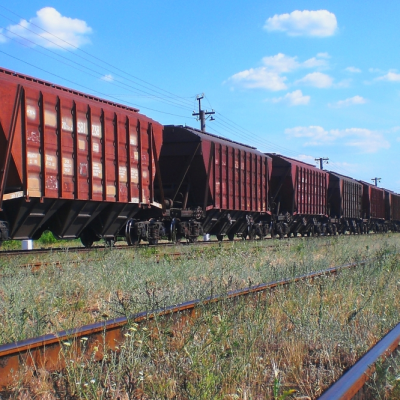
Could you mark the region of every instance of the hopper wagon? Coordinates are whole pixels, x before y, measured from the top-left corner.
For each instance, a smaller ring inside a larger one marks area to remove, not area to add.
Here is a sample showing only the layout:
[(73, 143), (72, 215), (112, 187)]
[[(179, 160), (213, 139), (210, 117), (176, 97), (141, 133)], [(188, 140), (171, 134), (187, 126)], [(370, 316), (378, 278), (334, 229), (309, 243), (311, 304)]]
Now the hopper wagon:
[(363, 222), (367, 225), (369, 231), (380, 232), (387, 231), (388, 227), (385, 221), (385, 217), (386, 213), (385, 208), (385, 190), (383, 189), (363, 181), (359, 181), (363, 186), (362, 213)]
[(81, 238), (83, 245), (88, 246), (101, 238), (111, 241), (118, 235), (125, 235), (131, 243), (143, 238), (155, 242), (163, 232), (163, 226), (151, 216), (162, 214), (162, 204), (155, 201), (154, 192), (154, 181), (159, 178), (158, 159), (162, 142), (162, 125), (140, 113), (138, 109), (121, 105), (4, 69), (0, 69), (0, 241), (8, 239), (38, 239), (45, 230), (49, 230), (58, 238)]
[(175, 238), (185, 237), (192, 241), (202, 234), (214, 234), (221, 241), (225, 235), (231, 240), (236, 236), (253, 238), (257, 235), (263, 237), (269, 233), (270, 227), (269, 194), (269, 184), (271, 173), (271, 158), (252, 147), (239, 143), (189, 127), (169, 125), (164, 127), (163, 144), (159, 160), (165, 201), (169, 205), (165, 216), (171, 220), (171, 235)]
[(273, 153), (267, 155), (272, 156), (272, 172), (270, 192), (271, 200), (271, 208), (273, 215), (274, 232), (281, 237), (300, 234), (310, 236), (328, 233), (333, 234), (334, 232), (328, 216), (328, 196), (329, 174), (325, 171), (318, 169), (314, 166), (294, 159)]
[(363, 190), (363, 185), (358, 181), (349, 177), (333, 172), (329, 172), (328, 200), (330, 220), (334, 230), (342, 234), (349, 233), (366, 233), (366, 226), (363, 222), (362, 210)]

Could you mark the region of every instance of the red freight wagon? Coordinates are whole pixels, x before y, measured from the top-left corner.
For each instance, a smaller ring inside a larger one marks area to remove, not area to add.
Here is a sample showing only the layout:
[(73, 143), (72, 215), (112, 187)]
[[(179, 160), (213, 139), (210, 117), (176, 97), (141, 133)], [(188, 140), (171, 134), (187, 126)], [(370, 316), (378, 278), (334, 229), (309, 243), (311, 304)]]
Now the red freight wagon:
[(369, 220), (380, 219), (385, 219), (385, 200), (384, 189), (375, 186), (366, 182), (360, 181), (363, 186), (363, 209), (362, 213), (364, 218)]
[(156, 173), (156, 163), (162, 142), (162, 125), (140, 114), (137, 109), (117, 104), (6, 70), (0, 69), (0, 178), (0, 220), (7, 221), (10, 237), (18, 239), (37, 238), (45, 229), (49, 229), (59, 238), (71, 238), (80, 237), (84, 243), (89, 245), (98, 238), (113, 238), (124, 227), (125, 223), (143, 208), (155, 203), (153, 186)]
[(362, 205), (363, 187), (361, 183), (349, 177), (344, 176), (334, 172), (329, 172), (328, 203), (330, 216), (335, 222), (339, 232), (344, 233), (348, 231), (355, 233), (362, 232)]
[[(220, 238), (227, 234), (232, 240), (235, 234), (245, 235), (250, 224), (268, 213), (268, 200), (269, 182), (271, 170), (271, 159), (254, 148), (191, 128), (180, 126), (165, 126), (163, 145), (160, 157), (160, 165), (165, 199), (170, 198), (171, 206), (170, 215), (179, 219), (182, 228), (183, 219), (195, 216), (200, 220), (204, 233), (216, 234)], [(193, 231), (193, 238), (199, 232)], [(190, 228), (186, 224), (186, 233)]]
[(275, 154), (267, 154), (272, 157), (273, 163), (270, 194), (274, 204), (271, 205), (278, 219), (278, 233), (283, 234), (296, 233), (322, 233), (324, 229), (325, 220), (328, 216), (327, 201), (327, 194), (329, 181), (329, 177), (328, 173), (313, 166), (290, 158)]
[(389, 220), (391, 225), (390, 229), (393, 231), (400, 231), (400, 195), (385, 189), (385, 211), (386, 209), (385, 217), (388, 222)]

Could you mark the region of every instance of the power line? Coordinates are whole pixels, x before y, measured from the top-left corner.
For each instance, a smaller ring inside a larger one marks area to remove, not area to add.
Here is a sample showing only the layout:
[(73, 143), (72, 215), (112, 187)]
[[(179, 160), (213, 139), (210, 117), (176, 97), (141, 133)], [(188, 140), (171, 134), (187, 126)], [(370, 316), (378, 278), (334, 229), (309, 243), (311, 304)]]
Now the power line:
[[(120, 101), (120, 99), (114, 97), (93, 89), (89, 87), (85, 86), (56, 74), (46, 70), (33, 64), (0, 50), (0, 53), (2, 53), (8, 56), (28, 65), (44, 72), (51, 75), (61, 79), (74, 85), (78, 86), (95, 93), (99, 94), (100, 96), (113, 98), (116, 100)], [(162, 111), (136, 104), (134, 105), (131, 103), (127, 103), (130, 105), (140, 107), (141, 109), (145, 109), (160, 113), (179, 117), (183, 118), (187, 118), (187, 116), (184, 116)]]
[[(156, 93), (161, 94), (160, 91), (169, 94), (177, 99), (183, 103), (181, 104), (189, 107), (190, 101), (186, 98), (176, 95), (170, 92), (156, 86), (118, 68), (110, 63), (103, 60), (85, 51), (65, 40), (59, 37), (39, 26), (31, 22), (30, 23), (31, 25), (36, 27), (42, 31), (50, 35), (58, 40), (79, 51), (110, 67), (147, 85), (156, 88), (157, 90), (149, 88), (143, 85), (132, 80), (117, 74), (115, 75), (132, 82), (139, 86), (143, 87)], [(86, 61), (94, 65), (99, 66), (99, 65), (88, 59), (77, 54), (73, 52), (68, 48), (61, 45), (51, 40), (40, 35), (36, 32), (21, 24), (9, 18), (3, 14), (0, 14), (2, 16), (8, 20), (39, 37), (60, 48), (72, 54), (77, 57)], [(6, 10), (22, 19), (25, 19), (23, 17), (3, 6), (1, 4), (0, 7)], [(12, 35), (16, 35), (13, 31)], [(30, 40), (25, 38), (24, 38), (26, 40)], [(38, 45), (37, 43), (34, 44)]]

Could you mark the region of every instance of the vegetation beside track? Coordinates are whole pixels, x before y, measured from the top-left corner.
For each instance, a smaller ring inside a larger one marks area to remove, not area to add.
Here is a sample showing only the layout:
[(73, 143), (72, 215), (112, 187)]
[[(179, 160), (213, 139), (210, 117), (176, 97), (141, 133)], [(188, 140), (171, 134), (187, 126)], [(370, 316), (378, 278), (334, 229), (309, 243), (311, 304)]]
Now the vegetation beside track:
[[(179, 246), (181, 256), (177, 261), (172, 255), (174, 248), (164, 249), (165, 255), (156, 257), (159, 252), (158, 248), (147, 248), (124, 252), (111, 250), (81, 254), (57, 252), (41, 257), (45, 261), (61, 262), (61, 266), (52, 264), (32, 275), (29, 268), (19, 269), (20, 257), (5, 260), (0, 259), (0, 272), (3, 276), (0, 282), (0, 343), (7, 343), (75, 327), (115, 317), (126, 316), (142, 311), (150, 310), (196, 298), (203, 298), (230, 290), (290, 277), (370, 257), (388, 248), (395, 249), (399, 235), (389, 235), (327, 238), (323, 241), (315, 239), (288, 241), (275, 241), (274, 251), (263, 241), (247, 243), (236, 242), (221, 246), (212, 246), (200, 249), (189, 246)], [(321, 246), (322, 242), (331, 245)]]
[[(263, 294), (258, 294), (246, 299), (226, 300), (200, 310), (196, 319), (181, 321), (181, 330), (176, 330), (176, 320), (161, 317), (146, 327), (133, 325), (127, 333), (127, 339), (118, 354), (110, 352), (102, 362), (96, 363), (84, 358), (74, 359), (69, 352), (70, 347), (65, 346), (64, 356), (68, 367), (56, 375), (36, 370), (37, 379), (29, 384), (17, 387), (13, 393), (34, 397), (40, 396), (96, 399), (100, 398), (143, 399), (163, 398), (180, 399), (224, 399), (288, 398), (292, 389), (295, 397), (308, 396), (314, 399), (398, 322), (400, 298), (400, 265), (398, 256), (391, 253), (396, 249), (388, 243), (391, 238), (387, 237), (385, 242), (364, 245), (364, 250), (374, 261), (355, 269), (342, 271), (338, 276), (325, 276), (310, 282), (304, 281)], [(311, 258), (312, 248), (296, 247), (293, 251), (301, 254), (305, 249), (309, 261), (318, 269), (320, 260), (329, 263), (329, 252), (338, 244), (347, 257), (365, 257), (354, 241), (347, 250), (341, 242), (325, 248), (318, 247)], [(268, 257), (255, 246), (252, 252), (248, 248), (247, 261)], [(275, 262), (284, 263), (279, 250), (268, 253), (271, 271)], [(218, 258), (218, 255), (205, 253), (201, 256), (205, 265)], [(385, 388), (387, 398), (396, 398), (395, 385), (390, 392)], [(226, 288), (226, 284), (220, 283), (220, 289)], [(79, 346), (86, 347), (83, 339)], [(384, 396), (380, 390), (376, 395)]]

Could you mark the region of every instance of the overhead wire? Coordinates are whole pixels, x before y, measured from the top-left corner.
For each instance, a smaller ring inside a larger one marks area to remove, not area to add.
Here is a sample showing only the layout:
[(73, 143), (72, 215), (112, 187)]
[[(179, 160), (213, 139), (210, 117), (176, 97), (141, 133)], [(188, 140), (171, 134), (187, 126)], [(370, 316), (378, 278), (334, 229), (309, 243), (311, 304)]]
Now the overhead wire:
[[(42, 52), (34, 48), (29, 47), (28, 45), (22, 42), (15, 39), (15, 37), (5, 35), (5, 34), (0, 32), (0, 35), (8, 39), (12, 40), (21, 45), (27, 47), (31, 50), (69, 66), (81, 72), (89, 75), (93, 77), (102, 79), (104, 73), (102, 73), (61, 55), (27, 38), (17, 34), (11, 31), (7, 28), (3, 28), (7, 31), (12, 33), (12, 35), (17, 36), (23, 40), (41, 48), (45, 50), (47, 53)], [(121, 88), (130, 88), (135, 91), (147, 94), (154, 98), (158, 99), (162, 102), (175, 106), (179, 108), (187, 110), (189, 108), (187, 107), (176, 103), (172, 100), (166, 99), (156, 95), (152, 95), (151, 93), (147, 92), (142, 89), (135, 88), (134, 86), (124, 83), (118, 80), (112, 79), (114, 80), (109, 81), (109, 84), (114, 85)], [(52, 56), (46, 53), (55, 54), (58, 58)], [(124, 84), (124, 86), (119, 85), (115, 82), (118, 82)], [(59, 59), (60, 58), (68, 61), (68, 63)], [(92, 72), (99, 75), (97, 76), (92, 74)], [(75, 64), (75, 66), (70, 64), (69, 63)], [(86, 70), (80, 69), (82, 68)], [(32, 33), (36, 34), (35, 32)]]
[[(152, 90), (156, 92), (163, 92), (181, 100), (187, 105), (191, 103), (189, 99), (175, 94), (171, 92), (161, 88), (142, 79), (115, 66), (110, 63), (99, 58), (82, 49), (50, 32), (34, 23), (30, 21), (31, 25), (36, 27), (42, 31), (50, 35), (60, 41), (75, 49), (80, 52), (85, 54), (90, 57), (118, 71), (139, 81), (148, 86), (155, 88), (156, 89), (151, 89), (147, 88), (147, 90)], [(43, 39), (48, 41), (58, 47), (90, 63), (98, 66), (99, 65), (73, 52), (69, 49), (49, 39), (42, 36), (31, 30), (25, 26), (13, 20), (2, 14), (0, 14), (2, 16), (8, 20), (18, 25)], [(24, 20), (24, 18), (6, 7), (0, 4), (0, 7), (6, 10), (16, 16)], [(134, 82), (138, 85), (144, 87), (144, 85)], [(123, 76), (117, 75), (121, 77)]]
[[(83, 88), (91, 91), (100, 95), (104, 97), (114, 98), (114, 99), (119, 101), (120, 99), (114, 97), (99, 91), (93, 89), (56, 74), (46, 70), (33, 64), (21, 59), (1, 50), (0, 49), (0, 53), (2, 53), (8, 56), (28, 65), (44, 72), (51, 75), (61, 79), (72, 84)], [(160, 113), (179, 117), (184, 118), (188, 118), (185, 116), (179, 115), (171, 113), (158, 110), (144, 106), (129, 103), (126, 105), (129, 105), (133, 107), (138, 107)]]

